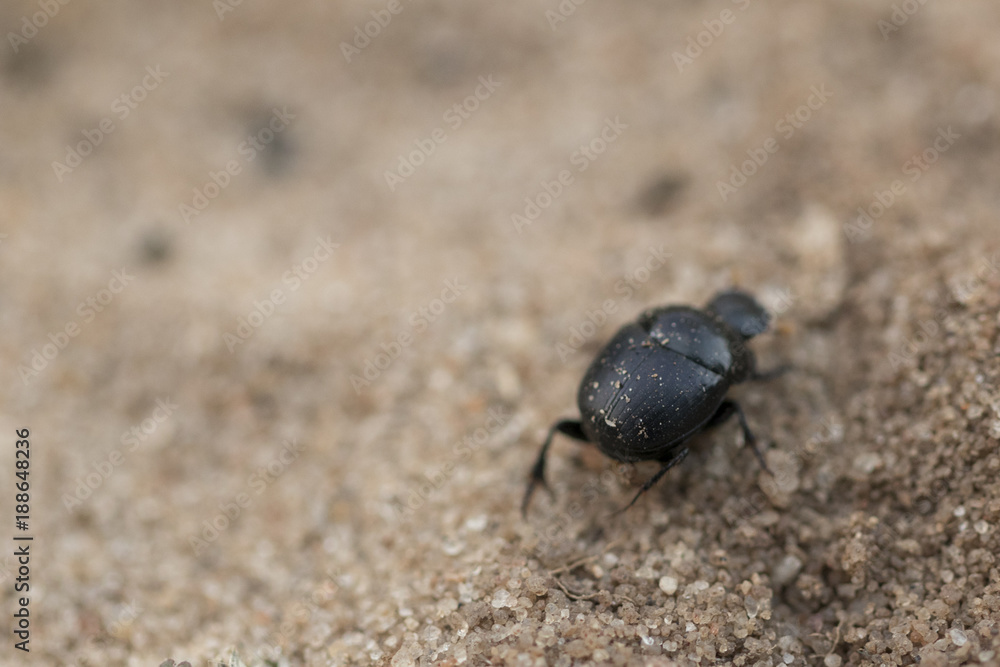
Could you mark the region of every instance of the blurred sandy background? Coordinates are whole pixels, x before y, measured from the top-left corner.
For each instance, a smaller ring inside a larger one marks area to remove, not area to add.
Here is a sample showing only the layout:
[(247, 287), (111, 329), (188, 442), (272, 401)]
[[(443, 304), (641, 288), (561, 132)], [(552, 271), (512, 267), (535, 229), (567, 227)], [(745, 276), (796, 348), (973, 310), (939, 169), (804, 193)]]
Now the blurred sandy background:
[[(49, 2), (5, 2), (0, 10), (0, 347), (4, 370), (0, 488), (3, 664), (76, 665), (286, 665), (395, 664), (936, 665), (1000, 663), (1000, 338), (1000, 157), (996, 116), (1000, 79), (1000, 10), (994, 2), (654, 2), (309, 2)], [(549, 472), (555, 498), (538, 495), (527, 522), (517, 511), (526, 476), (548, 424), (575, 411), (576, 384), (600, 344), (647, 306), (703, 302), (733, 283), (755, 292), (776, 313), (775, 327), (753, 343), (764, 368), (789, 360), (796, 371), (770, 383), (735, 389), (777, 475), (764, 477), (733, 423), (697, 438), (692, 456), (622, 517), (610, 518), (656, 466), (624, 469), (564, 439), (554, 445)], [(31, 654), (14, 650), (14, 430), (31, 431)]]

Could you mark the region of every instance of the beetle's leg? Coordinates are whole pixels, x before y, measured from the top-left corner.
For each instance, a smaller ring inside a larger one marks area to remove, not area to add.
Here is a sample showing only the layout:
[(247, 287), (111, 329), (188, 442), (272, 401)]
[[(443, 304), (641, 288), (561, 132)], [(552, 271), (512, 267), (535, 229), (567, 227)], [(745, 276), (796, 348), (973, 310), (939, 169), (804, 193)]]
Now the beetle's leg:
[(743, 412), (739, 404), (732, 400), (726, 399), (720, 405), (716, 412), (705, 425), (706, 428), (718, 425), (730, 418), (734, 414), (736, 414), (743, 432), (746, 445), (750, 447), (754, 452), (765, 472), (773, 475), (767, 465), (763, 455), (757, 446), (755, 437), (750, 429)]
[(565, 419), (553, 424), (542, 446), (537, 459), (531, 471), (528, 485), (522, 503), (522, 515), (526, 516), (531, 497), (539, 483), (552, 495), (551, 489), (546, 482), (544, 475), (547, 453), (554, 436), (557, 432), (582, 442), (589, 442), (582, 428), (581, 421)]
[(631, 507), (639, 498), (644, 493), (654, 486), (663, 476), (666, 472), (679, 463), (688, 455), (689, 451), (685, 446), (683, 449), (663, 464), (660, 470), (650, 479), (645, 483), (629, 504), (615, 513), (615, 515), (623, 513)]

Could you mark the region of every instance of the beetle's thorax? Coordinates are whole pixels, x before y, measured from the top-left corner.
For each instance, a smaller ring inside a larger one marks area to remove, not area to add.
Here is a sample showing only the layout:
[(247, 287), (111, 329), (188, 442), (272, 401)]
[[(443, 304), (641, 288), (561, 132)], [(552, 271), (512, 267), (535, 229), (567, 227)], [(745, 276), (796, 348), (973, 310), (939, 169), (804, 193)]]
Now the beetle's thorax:
[(749, 376), (754, 366), (753, 356), (744, 339), (718, 316), (685, 306), (672, 306), (646, 312), (639, 320), (640, 326), (647, 331), (650, 340), (681, 354), (694, 362), (734, 383), (741, 382)]

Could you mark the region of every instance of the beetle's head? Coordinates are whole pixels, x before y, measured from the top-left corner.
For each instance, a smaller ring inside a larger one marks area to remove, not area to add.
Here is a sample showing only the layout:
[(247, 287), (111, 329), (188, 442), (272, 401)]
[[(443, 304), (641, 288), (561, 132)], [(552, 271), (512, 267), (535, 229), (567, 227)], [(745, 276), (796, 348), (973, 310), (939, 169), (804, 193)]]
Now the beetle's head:
[(718, 293), (707, 306), (706, 310), (715, 314), (746, 340), (763, 332), (767, 329), (770, 317), (765, 308), (750, 295), (744, 292), (735, 289)]

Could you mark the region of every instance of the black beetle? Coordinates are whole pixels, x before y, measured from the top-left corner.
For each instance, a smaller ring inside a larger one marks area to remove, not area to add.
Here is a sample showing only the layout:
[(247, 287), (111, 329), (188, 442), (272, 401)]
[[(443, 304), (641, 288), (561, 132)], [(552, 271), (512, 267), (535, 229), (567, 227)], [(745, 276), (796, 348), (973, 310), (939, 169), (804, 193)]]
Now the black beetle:
[(646, 310), (635, 322), (622, 327), (591, 363), (577, 392), (581, 420), (562, 419), (551, 427), (533, 468), (522, 505), (522, 513), (526, 513), (533, 492), (539, 484), (547, 487), (544, 475), (547, 452), (556, 431), (582, 442), (596, 444), (604, 454), (620, 462), (658, 461), (663, 465), (622, 511), (629, 508), (671, 468), (684, 459), (689, 452), (686, 442), (699, 431), (720, 424), (736, 414), (747, 442), (766, 471), (767, 466), (739, 405), (725, 396), (730, 386), (748, 380), (771, 379), (788, 369), (784, 366), (763, 374), (757, 371), (755, 357), (745, 342), (766, 330), (770, 319), (765, 309), (750, 295), (737, 289), (718, 293), (703, 311), (688, 306), (670, 306)]

